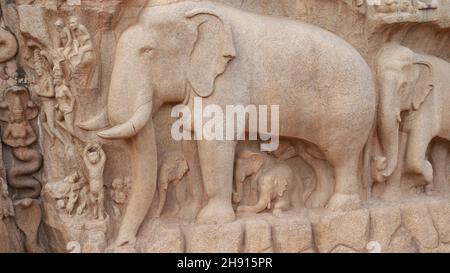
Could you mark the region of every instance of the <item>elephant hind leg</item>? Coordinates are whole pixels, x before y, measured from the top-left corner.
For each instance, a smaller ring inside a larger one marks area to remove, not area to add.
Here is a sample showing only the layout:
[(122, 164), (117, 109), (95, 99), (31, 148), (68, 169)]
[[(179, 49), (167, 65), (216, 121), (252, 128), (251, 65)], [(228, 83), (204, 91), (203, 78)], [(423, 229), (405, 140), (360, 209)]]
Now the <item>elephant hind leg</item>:
[(361, 200), (359, 194), (358, 171), (360, 163), (359, 156), (360, 154), (356, 153), (351, 155), (347, 158), (341, 158), (331, 163), (334, 168), (335, 178), (335, 190), (328, 204), (327, 208), (328, 208), (334, 211), (346, 211), (356, 209), (360, 207)]
[(420, 130), (419, 132), (415, 131), (410, 133), (410, 135), (407, 146), (406, 157), (405, 172), (416, 174), (422, 174), (425, 180), (428, 184), (433, 184), (433, 168), (430, 162), (426, 159), (426, 155), (428, 147), (433, 137), (429, 135), (429, 133), (424, 130)]

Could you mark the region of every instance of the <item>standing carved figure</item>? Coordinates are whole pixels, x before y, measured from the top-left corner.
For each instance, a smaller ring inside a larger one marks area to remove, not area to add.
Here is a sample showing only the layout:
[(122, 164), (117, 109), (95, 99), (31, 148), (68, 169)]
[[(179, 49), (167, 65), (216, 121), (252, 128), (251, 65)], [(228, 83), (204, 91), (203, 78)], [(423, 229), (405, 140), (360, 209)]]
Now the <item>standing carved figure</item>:
[(18, 190), (18, 199), (31, 198), (38, 198), (40, 194), (41, 188), (40, 182), (33, 178), (28, 176), (33, 174), (39, 170), (42, 165), (42, 155), (34, 149), (29, 147), (37, 141), (36, 135), (29, 122), (38, 115), (38, 109), (31, 100), (27, 89), (20, 86), (13, 86), (6, 90), (3, 100), (0, 104), (0, 120), (8, 122), (3, 135), (3, 142), (12, 148), (13, 155), (18, 159), (20, 163), (14, 163), (7, 173), (7, 176), (10, 186)]
[(55, 112), (55, 93), (53, 79), (48, 67), (45, 66), (44, 58), (41, 53), (37, 48), (34, 52), (35, 64), (35, 70), (37, 77), (37, 82), (34, 86), (34, 91), (39, 98), (41, 103), (41, 109), (43, 121), (43, 126), (45, 130), (54, 142), (55, 137), (62, 143), (67, 146), (66, 141), (62, 135), (56, 127)]
[(57, 119), (61, 127), (71, 134), (74, 135), (74, 117), (75, 119), (74, 113), (75, 99), (65, 81), (61, 75), (54, 77), (55, 93), (56, 103), (55, 108), (57, 111)]
[(86, 168), (88, 172), (89, 188), (89, 192), (90, 200), (92, 205), (93, 215), (95, 219), (104, 220), (105, 216), (104, 205), (104, 186), (103, 175), (106, 159), (106, 155), (105, 153), (99, 144), (90, 144), (85, 147), (83, 153), (83, 157)]

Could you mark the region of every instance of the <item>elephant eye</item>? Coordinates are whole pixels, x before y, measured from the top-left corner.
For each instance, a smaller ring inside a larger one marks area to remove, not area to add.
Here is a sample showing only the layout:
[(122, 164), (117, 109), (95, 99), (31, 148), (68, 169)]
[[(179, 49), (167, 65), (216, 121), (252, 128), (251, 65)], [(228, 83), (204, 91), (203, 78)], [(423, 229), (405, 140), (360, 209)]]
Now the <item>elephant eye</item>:
[(144, 47), (140, 49), (140, 54), (143, 54), (147, 55), (151, 57), (153, 52), (154, 48), (150, 47)]

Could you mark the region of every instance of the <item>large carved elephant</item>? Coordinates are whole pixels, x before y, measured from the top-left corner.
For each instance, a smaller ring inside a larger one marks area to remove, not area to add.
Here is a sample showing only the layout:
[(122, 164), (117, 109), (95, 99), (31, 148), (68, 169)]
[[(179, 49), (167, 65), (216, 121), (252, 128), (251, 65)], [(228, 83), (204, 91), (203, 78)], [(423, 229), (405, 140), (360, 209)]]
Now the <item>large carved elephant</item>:
[[(335, 191), (328, 204), (331, 209), (354, 209), (360, 205), (358, 174), (360, 155), (373, 127), (376, 113), (376, 97), (375, 84), (369, 66), (354, 48), (336, 35), (314, 26), (292, 20), (253, 14), (215, 3), (184, 1), (180, 3), (144, 8), (137, 23), (123, 32), (117, 44), (108, 101), (107, 111), (78, 126), (87, 130), (97, 130), (108, 125), (106, 119), (112, 127), (97, 134), (104, 139), (128, 139), (132, 156), (132, 191), (116, 243), (120, 245), (134, 242), (138, 230), (148, 211), (156, 187), (157, 169), (156, 147), (152, 116), (163, 103), (186, 103), (192, 110), (194, 97), (203, 97), (203, 105), (279, 105), (279, 135), (305, 140), (314, 144), (321, 150), (333, 168), (336, 179)], [(199, 140), (197, 143), (204, 187), (208, 200), (207, 205), (198, 213), (197, 220), (203, 223), (221, 223), (236, 219), (232, 204), (233, 171), (236, 141), (215, 141)]]
[(450, 134), (450, 113), (448, 109), (450, 102), (449, 84), (450, 64), (439, 58), (432, 56), (415, 53), (410, 49), (396, 43), (388, 43), (382, 48), (377, 57), (377, 71), (379, 79), (380, 93), (379, 116), (379, 131), (382, 148), (385, 157), (378, 158), (378, 163), (384, 168), (379, 168), (380, 174), (380, 180), (387, 178), (393, 173), (397, 166), (399, 149), (399, 130), (407, 132), (408, 136), (404, 166), (404, 172), (422, 175), (428, 184), (433, 182), (433, 168), (426, 155), (429, 144), (433, 138), (438, 137), (449, 140)]

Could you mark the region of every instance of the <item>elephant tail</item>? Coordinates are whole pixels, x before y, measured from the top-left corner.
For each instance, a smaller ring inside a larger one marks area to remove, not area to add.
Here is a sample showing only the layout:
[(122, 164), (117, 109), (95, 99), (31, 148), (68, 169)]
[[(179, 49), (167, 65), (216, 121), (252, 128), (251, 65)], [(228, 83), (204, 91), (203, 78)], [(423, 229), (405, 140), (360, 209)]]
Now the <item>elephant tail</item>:
[(370, 132), (369, 137), (364, 147), (362, 154), (362, 162), (360, 170), (361, 170), (362, 192), (362, 196), (367, 197), (369, 196), (374, 179), (373, 180), (372, 164), (373, 160), (373, 156), (375, 152), (377, 143), (376, 124), (376, 118)]
[(41, 168), (42, 164), (42, 155), (38, 151), (25, 147), (18, 148), (14, 148), (13, 151), (14, 156), (21, 162), (19, 163), (14, 163), (7, 175), (9, 185), (19, 191), (17, 195), (19, 199), (32, 198), (39, 198), (42, 186), (40, 182), (34, 178), (29, 176), (37, 172)]

